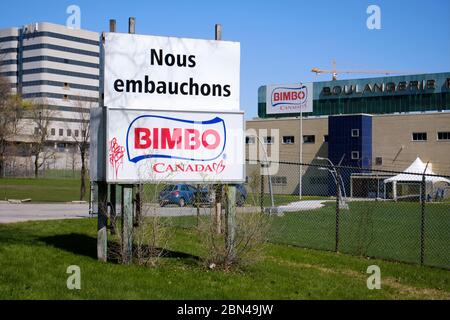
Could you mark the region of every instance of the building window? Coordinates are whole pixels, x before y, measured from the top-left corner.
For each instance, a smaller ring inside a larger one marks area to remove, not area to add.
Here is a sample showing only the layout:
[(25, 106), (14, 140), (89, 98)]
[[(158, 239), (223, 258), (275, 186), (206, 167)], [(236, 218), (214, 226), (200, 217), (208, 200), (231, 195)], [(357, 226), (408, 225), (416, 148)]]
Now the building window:
[(295, 140), (294, 136), (283, 136), (282, 141), (283, 144), (294, 144), (294, 140)]
[(267, 136), (263, 138), (264, 144), (272, 144), (274, 143), (274, 139), (273, 136)]
[(287, 184), (287, 177), (279, 176), (272, 176), (271, 178), (273, 186), (286, 186)]
[(55, 136), (56, 132), (55, 128), (52, 128), (51, 131), (51, 135), (54, 136)]
[(74, 136), (77, 137), (79, 136), (79, 130), (75, 130), (74, 132)]
[(82, 130), (82, 137), (87, 137), (86, 132), (86, 130)]
[(36, 127), (34, 129), (34, 134), (37, 135), (39, 134), (39, 129), (40, 128)]
[(359, 137), (359, 129), (352, 129), (351, 132), (351, 136), (354, 137)]
[(315, 142), (315, 135), (304, 135), (303, 138), (303, 143), (308, 144), (314, 144)]
[(360, 156), (359, 155), (359, 151), (352, 151), (351, 155), (351, 159), (354, 160), (359, 160)]
[(381, 166), (382, 164), (382, 157), (376, 157), (375, 160), (375, 165)]
[(425, 132), (415, 132), (413, 133), (412, 134), (412, 140), (415, 141), (427, 141), (427, 133)]
[(329, 136), (328, 135), (324, 135), (323, 138), (323, 142), (328, 142), (329, 138)]
[(70, 137), (71, 135), (71, 129), (67, 129), (67, 136)]
[(246, 136), (246, 144), (254, 144), (255, 142), (255, 137), (253, 136)]
[(63, 129), (59, 129), (59, 136), (63, 136), (64, 132)]
[(438, 132), (437, 140), (440, 141), (450, 141), (450, 132)]

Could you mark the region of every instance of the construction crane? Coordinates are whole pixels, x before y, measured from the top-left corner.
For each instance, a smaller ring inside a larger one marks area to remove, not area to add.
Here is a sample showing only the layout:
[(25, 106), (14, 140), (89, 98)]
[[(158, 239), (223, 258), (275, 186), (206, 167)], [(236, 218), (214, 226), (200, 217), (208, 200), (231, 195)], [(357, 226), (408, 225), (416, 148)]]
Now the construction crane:
[(406, 72), (393, 71), (385, 70), (337, 70), (336, 67), (336, 63), (333, 59), (333, 65), (332, 70), (323, 70), (318, 68), (314, 68), (310, 71), (317, 74), (316, 75), (328, 73), (326, 74), (332, 74), (332, 79), (333, 81), (337, 80), (337, 75), (340, 74), (381, 74), (385, 75), (398, 74), (405, 74)]

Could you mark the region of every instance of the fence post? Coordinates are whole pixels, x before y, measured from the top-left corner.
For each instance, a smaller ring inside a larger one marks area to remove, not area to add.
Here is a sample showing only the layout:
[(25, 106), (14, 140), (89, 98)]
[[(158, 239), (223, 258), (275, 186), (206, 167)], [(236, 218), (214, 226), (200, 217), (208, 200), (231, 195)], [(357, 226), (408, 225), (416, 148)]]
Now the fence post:
[(338, 252), (339, 246), (339, 234), (340, 206), (341, 198), (340, 200), (341, 194), (340, 185), (339, 180), (340, 182), (340, 169), (336, 167), (336, 211), (335, 232), (335, 252)]
[(196, 187), (197, 189), (197, 191), (195, 195), (196, 201), (196, 209), (197, 223), (197, 227), (199, 227), (200, 211), (200, 203), (201, 199), (200, 194), (200, 186), (198, 183)]
[(420, 247), (420, 264), (423, 265), (424, 263), (425, 240), (425, 205), (426, 197), (425, 199), (426, 191), (425, 174), (424, 172), (422, 176), (421, 189), (421, 194), (420, 198), (421, 202), (421, 226)]
[(263, 215), (264, 211), (264, 188), (265, 190), (264, 182), (263, 165), (261, 162), (260, 184), (260, 204), (261, 212)]

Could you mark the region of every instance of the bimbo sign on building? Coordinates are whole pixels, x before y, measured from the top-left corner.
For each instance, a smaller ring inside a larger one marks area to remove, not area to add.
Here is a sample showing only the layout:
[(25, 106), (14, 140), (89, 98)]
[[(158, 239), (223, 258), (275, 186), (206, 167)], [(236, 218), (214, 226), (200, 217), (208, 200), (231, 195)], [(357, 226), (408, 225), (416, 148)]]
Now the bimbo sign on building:
[(105, 121), (105, 154), (106, 162), (105, 180), (112, 183), (129, 182), (179, 181), (190, 182), (226, 182), (237, 183), (245, 180), (244, 151), (244, 118), (239, 106), (239, 96), (240, 44), (235, 42), (202, 40), (110, 33), (106, 33), (104, 45), (104, 103), (106, 112)]
[(313, 108), (313, 83), (298, 83), (300, 84), (278, 85), (267, 86), (266, 93), (266, 113), (269, 114), (292, 113), (307, 112), (312, 112)]

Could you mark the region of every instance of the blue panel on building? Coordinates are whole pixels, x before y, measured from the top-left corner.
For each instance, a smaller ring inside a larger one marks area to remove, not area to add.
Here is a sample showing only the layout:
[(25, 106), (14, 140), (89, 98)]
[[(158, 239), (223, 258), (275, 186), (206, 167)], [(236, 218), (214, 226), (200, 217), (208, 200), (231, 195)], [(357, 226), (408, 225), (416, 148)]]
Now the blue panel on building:
[[(371, 168), (372, 163), (372, 116), (361, 114), (351, 115), (330, 116), (328, 119), (329, 149), (328, 148), (329, 159), (336, 165), (340, 163), (343, 166), (355, 167), (361, 169), (344, 169), (340, 170), (345, 189), (347, 195), (350, 191), (350, 177), (352, 173), (360, 173)], [(331, 182), (329, 189), (331, 194), (335, 193), (335, 185)]]

